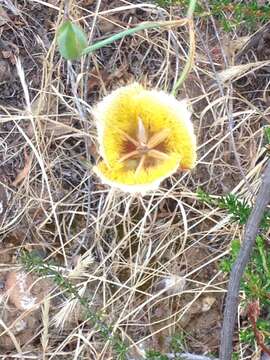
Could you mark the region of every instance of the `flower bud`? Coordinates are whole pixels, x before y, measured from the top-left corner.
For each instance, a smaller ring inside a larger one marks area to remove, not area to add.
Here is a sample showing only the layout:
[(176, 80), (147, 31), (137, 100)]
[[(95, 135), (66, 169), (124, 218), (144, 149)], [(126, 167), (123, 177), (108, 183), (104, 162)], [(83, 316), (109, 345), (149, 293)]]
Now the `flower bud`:
[(73, 60), (77, 59), (81, 56), (83, 51), (88, 45), (86, 35), (80, 27), (69, 20), (66, 20), (60, 27), (57, 34), (57, 41), (59, 49), (61, 56), (67, 60)]

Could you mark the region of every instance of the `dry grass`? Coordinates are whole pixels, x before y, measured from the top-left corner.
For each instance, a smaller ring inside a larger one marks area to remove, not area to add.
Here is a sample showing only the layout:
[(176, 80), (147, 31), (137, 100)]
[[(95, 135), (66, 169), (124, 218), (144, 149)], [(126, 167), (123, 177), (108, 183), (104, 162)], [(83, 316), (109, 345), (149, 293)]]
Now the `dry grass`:
[[(258, 85), (256, 102), (244, 92), (242, 82), (256, 82), (254, 76), (269, 65), (269, 60), (254, 61), (250, 64), (235, 64), (234, 44), (239, 40), (236, 34), (225, 35), (214, 27), (211, 18), (196, 21), (195, 26), (197, 40), (195, 66), (190, 76), (179, 93), (178, 98), (189, 97), (193, 110), (193, 119), (198, 140), (198, 165), (192, 173), (180, 173), (163, 183), (159, 190), (145, 197), (124, 194), (100, 184), (90, 169), (98, 156), (95, 150), (96, 134), (91, 109), (95, 102), (113, 88), (134, 80), (170, 91), (187, 57), (188, 33), (180, 29), (146, 31), (97, 52), (72, 67), (59, 58), (54, 39), (54, 33), (63, 17), (63, 1), (15, 1), (15, 11), (8, 2), (4, 2), (4, 9), (10, 13), (19, 12), (16, 19), (30, 29), (18, 32), (10, 19), (10, 29), (3, 31), (7, 39), (17, 39), (20, 53), (13, 52), (15, 61), (9, 65), (16, 76), (9, 83), (0, 84), (3, 89), (14, 85), (15, 97), (7, 96), (0, 100), (0, 194), (7, 194), (6, 208), (0, 213), (1, 237), (0, 263), (1, 277), (4, 282), (8, 271), (19, 266), (19, 254), (22, 249), (37, 250), (47, 261), (54, 260), (59, 264), (59, 270), (73, 282), (83, 296), (89, 296), (89, 306), (103, 313), (106, 322), (111, 324), (131, 346), (132, 356), (138, 360), (147, 349), (154, 348), (169, 353), (168, 341), (172, 335), (184, 331), (186, 350), (200, 353), (217, 352), (218, 346), (223, 297), (226, 290), (226, 279), (218, 269), (218, 263), (228, 252), (231, 239), (242, 237), (242, 229), (232, 223), (224, 211), (203, 205), (198, 201), (196, 192), (199, 187), (213, 195), (218, 196), (231, 192), (249, 200), (256, 191), (264, 163), (263, 132), (262, 125), (268, 123), (268, 82)], [(20, 332), (14, 330), (13, 322), (3, 314), (14, 311), (3, 295), (1, 306), (0, 343), (0, 359), (114, 359), (111, 349), (85, 320), (76, 300), (67, 298), (60, 288), (49, 286), (50, 293), (41, 300), (41, 309), (35, 314), (39, 321), (31, 329), (27, 341), (21, 339)], [(129, 22), (176, 19), (182, 14), (176, 9), (168, 11), (142, 1), (94, 1), (92, 9), (85, 1), (70, 0), (71, 16), (85, 26), (90, 39), (98, 39), (127, 27)], [(11, 184), (26, 165), (25, 153), (32, 157), (31, 167), (16, 186)], [(240, 359), (248, 355), (239, 341)], [(17, 316), (24, 319), (29, 315), (23, 311)]]

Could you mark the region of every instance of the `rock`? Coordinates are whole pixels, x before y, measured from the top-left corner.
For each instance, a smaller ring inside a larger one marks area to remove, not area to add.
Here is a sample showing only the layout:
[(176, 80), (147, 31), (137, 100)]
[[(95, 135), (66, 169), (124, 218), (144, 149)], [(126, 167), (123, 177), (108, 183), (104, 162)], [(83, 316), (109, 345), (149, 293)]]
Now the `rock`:
[(45, 279), (39, 279), (35, 278), (31, 275), (21, 270), (22, 271), (12, 271), (8, 273), (5, 285), (6, 292), (9, 297), (9, 301), (19, 310), (23, 311), (28, 310), (33, 310), (39, 307), (39, 304), (45, 296), (49, 293), (50, 287), (50, 283)]

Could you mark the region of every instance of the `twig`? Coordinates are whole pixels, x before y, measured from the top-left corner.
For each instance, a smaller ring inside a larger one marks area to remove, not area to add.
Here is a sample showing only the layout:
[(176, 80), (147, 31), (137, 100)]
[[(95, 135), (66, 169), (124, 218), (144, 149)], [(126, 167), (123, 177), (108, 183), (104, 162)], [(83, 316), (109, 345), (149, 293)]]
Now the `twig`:
[(264, 336), (262, 332), (261, 333), (257, 327), (257, 321), (260, 313), (260, 309), (259, 302), (258, 300), (249, 304), (248, 309), (247, 311), (249, 320), (251, 323), (252, 328), (254, 333), (257, 344), (263, 351), (269, 355), (270, 355), (270, 348), (267, 347), (264, 342)]
[[(82, 104), (78, 95), (76, 76), (77, 76), (75, 70), (74, 70), (70, 61), (67, 61), (67, 65), (68, 73), (70, 79), (71, 87), (72, 92), (79, 117), (84, 128), (85, 134), (88, 134), (89, 132), (87, 119), (85, 105)], [(90, 222), (91, 206), (91, 191), (92, 187), (90, 170), (91, 169), (87, 168), (86, 173), (88, 190), (87, 195), (87, 210), (85, 230), (82, 241), (80, 241), (78, 247), (73, 255), (76, 256), (85, 242), (88, 234), (88, 230)], [(86, 64), (84, 73), (86, 74), (84, 80), (83, 96), (85, 101), (87, 102), (88, 82), (88, 78), (90, 70), (90, 57), (86, 55)], [(84, 136), (86, 158), (89, 165), (91, 164), (91, 155), (90, 150), (91, 142), (88, 136)], [(69, 17), (69, 0), (65, 0), (65, 7), (64, 9), (66, 19)], [(96, 12), (97, 14), (100, 4), (100, 0), (97, 5)], [(95, 26), (97, 16), (95, 16), (93, 26)], [(91, 33), (89, 41), (91, 42), (93, 33)]]
[(231, 360), (233, 335), (238, 303), (238, 296), (240, 289), (240, 281), (244, 272), (245, 267), (249, 260), (256, 237), (265, 210), (270, 201), (270, 159), (268, 163), (264, 172), (261, 185), (255, 203), (254, 207), (250, 215), (246, 225), (243, 244), (242, 245), (238, 256), (233, 266), (230, 276), (226, 301), (224, 313), (224, 318), (221, 335), (220, 356), (220, 360)]
[[(76, 82), (76, 73), (72, 66), (72, 63), (69, 61), (67, 61), (67, 65), (68, 73), (70, 79), (71, 87), (72, 92), (79, 117), (84, 127), (84, 130), (87, 135), (88, 129), (86, 119), (86, 112), (84, 106), (82, 106), (80, 99), (78, 95), (77, 87)], [(90, 170), (88, 168), (86, 173), (88, 190), (87, 195), (87, 213), (85, 230), (82, 241), (79, 243), (78, 247), (73, 255), (77, 255), (85, 242), (87, 237), (90, 220), (90, 216), (91, 212), (90, 213), (91, 199), (91, 191), (92, 187)], [(91, 164), (90, 143), (89, 137), (85, 136), (84, 138), (85, 142), (85, 146), (86, 156), (88, 163)]]

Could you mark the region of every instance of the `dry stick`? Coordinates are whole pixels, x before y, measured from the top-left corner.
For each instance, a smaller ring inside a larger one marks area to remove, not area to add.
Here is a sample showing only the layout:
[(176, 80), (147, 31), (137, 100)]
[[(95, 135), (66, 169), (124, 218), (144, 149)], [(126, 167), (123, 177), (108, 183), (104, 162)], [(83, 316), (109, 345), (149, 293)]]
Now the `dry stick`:
[(270, 201), (270, 159), (264, 172), (261, 185), (252, 211), (246, 225), (243, 244), (242, 245), (238, 256), (234, 264), (230, 275), (227, 295), (224, 313), (224, 318), (221, 335), (220, 356), (220, 360), (230, 360), (232, 353), (232, 347), (234, 328), (238, 304), (238, 297), (240, 289), (240, 282), (245, 269), (245, 267), (249, 260), (256, 238), (264, 212)]
[[(67, 67), (70, 80), (72, 93), (75, 100), (76, 109), (77, 109), (79, 117), (82, 122), (84, 126), (85, 132), (87, 132), (87, 126), (85, 122), (86, 118), (86, 114), (85, 110), (80, 101), (78, 94), (76, 82), (76, 73), (72, 66), (72, 64), (68, 59), (67, 63)], [(91, 190), (92, 187), (90, 175), (90, 171), (88, 170), (86, 175), (87, 177), (88, 190), (87, 197), (87, 216), (86, 221), (85, 230), (82, 241), (80, 241), (78, 246), (73, 256), (76, 256), (79, 252), (85, 241), (87, 237), (90, 220)], [(87, 160), (91, 165), (91, 155), (89, 152), (89, 147), (90, 143), (88, 138), (89, 137), (85, 136), (85, 148)]]
[[(67, 66), (71, 84), (71, 88), (73, 96), (75, 100), (75, 104), (81, 121), (83, 125), (85, 133), (88, 134), (88, 126), (86, 122), (86, 116), (85, 105), (82, 105), (78, 96), (76, 77), (76, 73), (73, 69), (71, 61), (67, 61)], [(91, 193), (92, 183), (91, 185), (90, 169), (87, 169), (86, 174), (88, 187), (87, 198), (87, 214), (86, 221), (85, 230), (82, 241), (80, 241), (78, 247), (73, 255), (74, 257), (78, 254), (86, 239), (88, 234), (88, 229), (90, 221)], [(87, 101), (87, 96), (88, 86), (87, 84), (88, 80), (88, 76), (90, 65), (90, 59), (87, 55), (86, 60), (87, 63), (85, 71), (86, 75), (83, 92), (84, 100)], [(86, 157), (89, 164), (91, 164), (90, 144), (91, 146), (90, 140), (88, 136), (84, 136), (85, 147)], [(69, 15), (69, 0), (65, 0), (64, 11), (64, 15), (67, 19)], [(95, 26), (95, 19), (93, 24)], [(99, 0), (97, 7), (100, 3)]]
[[(88, 177), (87, 182), (88, 180), (87, 204), (87, 213), (85, 227), (85, 231), (82, 240), (74, 254), (78, 254), (82, 246), (86, 243), (90, 248), (89, 241), (89, 237), (90, 239), (89, 232), (90, 223), (91, 207), (91, 191), (92, 185), (90, 175), (91, 177), (91, 171), (88, 167), (86, 173)], [(85, 76), (84, 77), (83, 98), (85, 102), (87, 102), (88, 90), (88, 82), (90, 73), (91, 57), (90, 55), (87, 55), (85, 60), (84, 71)], [(96, 6), (95, 12), (95, 16), (93, 21), (91, 30), (90, 35), (88, 39), (89, 43), (91, 43), (94, 35), (94, 31), (97, 20), (100, 7), (102, 0), (98, 0)], [(90, 139), (85, 135), (85, 140), (86, 156), (88, 164), (92, 164), (91, 157), (91, 150), (90, 152), (91, 143)], [(84, 121), (83, 123), (85, 132), (88, 133), (89, 131), (89, 124)]]

